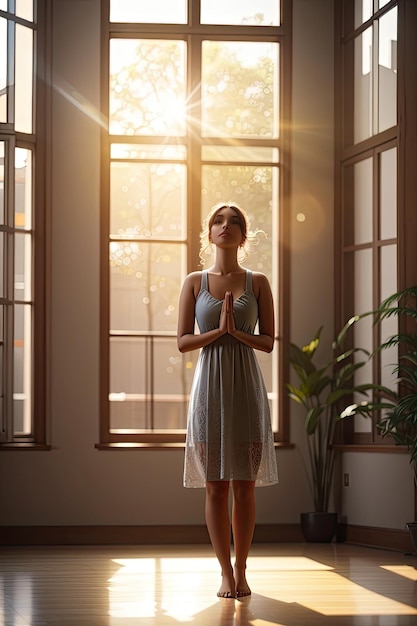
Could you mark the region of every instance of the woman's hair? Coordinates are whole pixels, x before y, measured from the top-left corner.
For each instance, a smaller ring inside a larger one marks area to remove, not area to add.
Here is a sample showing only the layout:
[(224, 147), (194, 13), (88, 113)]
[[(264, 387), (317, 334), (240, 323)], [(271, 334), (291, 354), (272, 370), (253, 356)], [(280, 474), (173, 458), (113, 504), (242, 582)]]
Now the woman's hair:
[(206, 261), (206, 257), (212, 254), (211, 229), (215, 219), (219, 211), (226, 208), (232, 209), (237, 215), (242, 234), (242, 241), (240, 245), (239, 261), (246, 259), (250, 251), (250, 247), (259, 243), (258, 235), (262, 234), (266, 236), (264, 231), (258, 229), (254, 231), (249, 230), (249, 220), (244, 210), (235, 203), (231, 202), (225, 203), (217, 203), (211, 210), (203, 224), (203, 229), (200, 235), (200, 252), (199, 254), (202, 266), (204, 266)]

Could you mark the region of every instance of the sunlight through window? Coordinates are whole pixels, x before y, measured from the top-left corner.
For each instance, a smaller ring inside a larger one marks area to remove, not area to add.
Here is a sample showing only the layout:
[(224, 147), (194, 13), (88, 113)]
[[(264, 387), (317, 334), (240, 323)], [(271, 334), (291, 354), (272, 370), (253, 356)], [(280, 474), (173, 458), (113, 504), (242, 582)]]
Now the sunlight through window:
[[(216, 595), (219, 573), (216, 558), (161, 557), (157, 558), (113, 559), (120, 568), (109, 581), (109, 594), (110, 616), (120, 618), (137, 618), (152, 617), (157, 620), (161, 616), (181, 622), (191, 621), (217, 603)], [(364, 582), (360, 584), (337, 572), (334, 567), (304, 556), (249, 557), (248, 567), (251, 572), (252, 586), (261, 590), (261, 595), (283, 603), (292, 603), (323, 616), (390, 616), (417, 615), (417, 609), (374, 590)], [(389, 573), (394, 573), (414, 581), (417, 577), (415, 568), (404, 565), (380, 566)], [(345, 573), (355, 580), (354, 568)], [(184, 590), (187, 590), (187, 601), (184, 603)], [(251, 600), (256, 601), (256, 592)]]
[(413, 581), (417, 581), (417, 571), (416, 567), (414, 567), (407, 565), (386, 565), (380, 567), (383, 569), (392, 572), (398, 575)]

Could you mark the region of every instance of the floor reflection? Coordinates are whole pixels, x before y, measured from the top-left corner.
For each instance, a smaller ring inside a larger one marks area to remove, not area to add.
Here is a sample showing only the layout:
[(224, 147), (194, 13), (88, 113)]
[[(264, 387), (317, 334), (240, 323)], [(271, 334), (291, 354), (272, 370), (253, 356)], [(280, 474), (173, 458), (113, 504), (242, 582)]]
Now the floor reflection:
[(219, 566), (209, 546), (175, 546), (8, 548), (0, 548), (0, 626), (171, 626), (182, 624), (205, 626), (413, 626), (417, 623), (417, 559), (390, 552), (360, 548), (346, 545), (266, 544), (254, 546), (248, 564), (248, 579), (253, 591), (252, 596), (240, 599), (218, 599), (216, 593), (220, 583)]

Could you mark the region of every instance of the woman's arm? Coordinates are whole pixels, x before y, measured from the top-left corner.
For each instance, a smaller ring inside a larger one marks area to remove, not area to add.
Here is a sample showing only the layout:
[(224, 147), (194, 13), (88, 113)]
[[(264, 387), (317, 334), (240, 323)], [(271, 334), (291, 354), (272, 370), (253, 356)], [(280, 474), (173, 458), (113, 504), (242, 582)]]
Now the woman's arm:
[(195, 324), (195, 304), (201, 281), (201, 272), (194, 272), (185, 279), (182, 289), (179, 302), (179, 309), (177, 339), (178, 350), (183, 353), (201, 348), (211, 343), (227, 332), (226, 299), (223, 304), (220, 317), (220, 327), (200, 334), (194, 334)]
[(256, 274), (254, 277), (257, 284), (254, 290), (258, 303), (259, 334), (253, 334), (242, 331), (236, 329), (233, 314), (233, 308), (232, 295), (230, 294), (225, 298), (230, 300), (227, 308), (228, 314), (227, 319), (228, 323), (227, 328), (229, 333), (242, 343), (252, 348), (267, 352), (271, 352), (274, 345), (274, 310), (272, 292), (268, 280), (264, 274)]

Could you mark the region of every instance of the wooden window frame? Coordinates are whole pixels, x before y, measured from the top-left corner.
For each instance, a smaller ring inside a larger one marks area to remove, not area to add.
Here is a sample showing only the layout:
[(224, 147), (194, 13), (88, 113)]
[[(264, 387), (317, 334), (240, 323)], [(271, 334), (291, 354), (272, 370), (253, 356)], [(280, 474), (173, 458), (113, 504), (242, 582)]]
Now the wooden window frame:
[[(135, 35), (147, 37), (196, 39), (208, 36), (212, 39), (220, 39), (227, 35), (227, 39), (266, 40), (279, 41), (281, 45), (280, 60), (281, 64), (280, 85), (280, 171), (279, 260), (279, 285), (277, 343), (279, 370), (278, 388), (279, 392), (279, 430), (275, 435), (276, 445), (289, 445), (289, 423), (288, 398), (285, 392), (285, 382), (288, 378), (288, 340), (282, 340), (289, 337), (289, 250), (283, 243), (289, 241), (290, 154), (289, 149), (289, 125), (290, 117), (292, 4), (291, 0), (281, 0), (281, 23), (286, 25), (277, 27), (251, 26), (249, 35), (248, 27), (199, 25), (199, 1), (188, 0), (191, 22), (187, 25), (142, 24), (139, 33), (135, 24), (109, 24), (109, 0), (102, 0), (102, 21), (101, 92), (102, 112), (106, 120), (109, 116), (108, 99), (109, 39), (114, 36), (125, 37)], [(100, 239), (101, 260), (100, 291), (100, 423), (99, 442), (96, 447), (100, 449), (167, 449), (185, 446), (185, 432), (114, 434), (110, 430), (109, 391), (109, 331), (110, 327), (109, 312), (108, 228), (109, 220), (109, 137), (107, 129), (102, 129), (101, 172), (101, 207), (102, 213)], [(195, 207), (200, 205), (200, 186), (199, 177), (193, 176), (189, 182), (189, 195)], [(198, 238), (188, 238), (188, 271), (195, 269), (190, 260), (198, 258)], [(195, 211), (187, 232), (199, 232), (201, 227), (199, 213)], [(191, 142), (190, 149), (194, 156), (199, 148), (197, 142)], [(191, 68), (188, 80), (195, 81), (195, 74)], [(196, 61), (195, 55), (191, 55), (190, 64)]]
[[(32, 340), (32, 435), (28, 437), (13, 437), (13, 417), (8, 417), (11, 430), (0, 445), (0, 451), (13, 450), (49, 450), (47, 427), (47, 362), (48, 322), (47, 318), (49, 291), (49, 287), (47, 271), (49, 254), (47, 225), (48, 221), (48, 172), (47, 161), (49, 153), (51, 109), (50, 88), (51, 80), (51, 38), (52, 0), (38, 0), (34, 5), (34, 20), (32, 25), (34, 38), (33, 133), (27, 134), (15, 131), (13, 123), (0, 124), (0, 134), (9, 138), (11, 144), (18, 148), (26, 148), (32, 150), (33, 160), (32, 197), (33, 209), (32, 263), (33, 283), (32, 309), (33, 307)], [(27, 26), (28, 22), (7, 12), (1, 12), (1, 16)], [(8, 87), (9, 95), (13, 103), (14, 93)]]
[[(378, 181), (378, 153), (393, 147), (397, 147), (397, 236), (395, 242), (397, 246), (397, 285), (400, 290), (417, 282), (417, 269), (415, 261), (415, 252), (417, 241), (417, 219), (415, 208), (417, 201), (417, 185), (415, 173), (417, 168), (417, 133), (415, 119), (417, 107), (417, 79), (415, 45), (415, 30), (417, 26), (417, 4), (411, 0), (392, 0), (373, 14), (372, 19), (353, 30), (353, 19), (354, 3), (350, 0), (335, 3), (335, 197), (336, 201), (335, 220), (335, 327), (342, 327), (353, 311), (349, 311), (347, 292), (353, 293), (353, 284), (343, 273), (343, 168), (368, 156), (374, 156), (374, 204), (379, 192), (375, 187)], [(347, 59), (347, 49), (357, 35), (394, 6), (398, 6), (397, 65), (397, 125), (354, 145), (353, 138), (353, 55)], [(395, 448), (391, 442), (382, 438), (377, 428), (377, 416), (374, 416), (370, 433), (354, 433), (352, 420), (345, 420), (340, 433), (341, 448), (383, 451)], [(377, 308), (380, 302), (378, 288), (373, 289), (373, 308)], [(374, 285), (379, 285), (379, 270), (374, 267)], [(378, 332), (375, 328), (373, 341), (375, 348), (379, 341)], [(375, 381), (377, 379), (378, 360), (373, 364)], [(377, 251), (380, 242), (376, 238), (371, 246)], [(373, 227), (375, 233), (376, 223)]]

